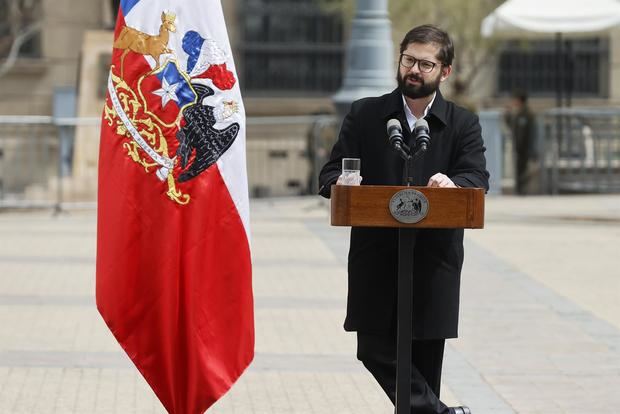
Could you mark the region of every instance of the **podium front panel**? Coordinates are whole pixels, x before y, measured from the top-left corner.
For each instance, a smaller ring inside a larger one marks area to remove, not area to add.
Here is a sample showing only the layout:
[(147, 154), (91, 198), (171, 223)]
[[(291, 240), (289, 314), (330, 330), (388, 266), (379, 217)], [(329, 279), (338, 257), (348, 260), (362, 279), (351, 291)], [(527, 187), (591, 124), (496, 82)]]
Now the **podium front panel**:
[[(484, 228), (484, 204), (485, 190), (477, 188), (441, 188), (419, 187), (389, 186), (355, 186), (333, 185), (331, 189), (331, 224), (335, 226), (382, 227), (443, 228)], [(428, 199), (428, 209), (426, 217), (414, 224), (406, 224), (396, 220), (390, 212), (390, 201), (395, 194), (402, 190), (409, 189), (418, 190)]]

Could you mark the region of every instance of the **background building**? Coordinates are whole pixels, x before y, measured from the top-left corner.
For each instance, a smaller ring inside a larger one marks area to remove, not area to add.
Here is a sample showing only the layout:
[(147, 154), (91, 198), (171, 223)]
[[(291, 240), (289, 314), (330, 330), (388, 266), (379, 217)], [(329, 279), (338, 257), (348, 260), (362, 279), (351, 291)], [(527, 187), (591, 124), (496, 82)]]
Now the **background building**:
[[(93, 199), (96, 173), (98, 134), (96, 126), (61, 127), (48, 120), (7, 121), (7, 116), (37, 115), (63, 117), (100, 118), (111, 51), (115, 1), (87, 0), (0, 0), (0, 123), (0, 200), (8, 194), (26, 190), (43, 197), (64, 184), (65, 197)], [(302, 194), (313, 191), (317, 167), (323, 162), (335, 137), (339, 121), (324, 115), (334, 114), (332, 98), (342, 82), (346, 39), (346, 18), (339, 8), (325, 8), (320, 0), (232, 0), (222, 2), (248, 117), (247, 143), (250, 191), (253, 196)], [(538, 111), (555, 106), (555, 84), (558, 74), (553, 40), (503, 41), (479, 69), (479, 74), (467, 88), (466, 99), (480, 110), (502, 108), (514, 89), (529, 91), (532, 106)], [(564, 82), (574, 106), (614, 106), (620, 103), (620, 53), (620, 33), (616, 29), (609, 34), (572, 40), (561, 59), (565, 77), (570, 72), (573, 82)], [(25, 33), (19, 53), (11, 53), (11, 45)], [(443, 88), (446, 95), (453, 95), (452, 83)], [(457, 64), (466, 60), (468, 56), (457, 56)], [(54, 178), (55, 174), (65, 177), (62, 182)], [(65, 169), (56, 166), (59, 158)], [(403, 34), (395, 32), (394, 37), (400, 39)], [(37, 168), (24, 167), (30, 163)]]

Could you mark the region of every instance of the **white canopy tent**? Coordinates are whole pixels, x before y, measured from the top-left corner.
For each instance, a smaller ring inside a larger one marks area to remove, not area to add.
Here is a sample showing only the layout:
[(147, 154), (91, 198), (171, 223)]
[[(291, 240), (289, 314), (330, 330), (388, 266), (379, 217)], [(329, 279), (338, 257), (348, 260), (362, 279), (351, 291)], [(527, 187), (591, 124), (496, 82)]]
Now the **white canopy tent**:
[(572, 34), (581, 34), (603, 32), (620, 25), (620, 1), (610, 0), (508, 0), (485, 18), (481, 25), (481, 32), (483, 36), (516, 37), (543, 37), (553, 33)]
[(555, 37), (558, 68), (556, 88), (557, 106), (563, 106), (563, 89), (567, 89), (567, 97), (569, 106), (572, 89), (572, 69), (567, 67), (568, 75), (562, 65), (563, 48), (564, 38), (582, 37), (586, 35), (602, 35), (608, 33), (610, 29), (620, 25), (620, 0), (508, 0), (483, 19), (481, 26), (481, 34), (486, 37), (495, 36), (501, 38), (551, 38)]

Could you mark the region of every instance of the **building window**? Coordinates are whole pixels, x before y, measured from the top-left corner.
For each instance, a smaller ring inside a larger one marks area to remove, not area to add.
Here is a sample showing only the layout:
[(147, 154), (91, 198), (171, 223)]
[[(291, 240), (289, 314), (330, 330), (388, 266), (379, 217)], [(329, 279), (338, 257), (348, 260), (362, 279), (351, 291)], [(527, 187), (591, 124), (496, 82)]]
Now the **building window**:
[[(576, 39), (562, 42), (562, 51), (560, 55), (562, 70), (558, 71), (557, 45), (555, 40), (517, 41), (507, 42), (499, 57), (498, 90), (499, 94), (508, 94), (516, 90), (522, 90), (527, 92), (532, 96), (553, 96), (556, 92), (558, 86), (563, 86), (564, 93), (570, 93), (575, 97), (607, 97), (609, 93), (609, 43), (606, 39), (596, 38)], [(559, 73), (564, 76), (560, 79)]]
[(22, 43), (18, 51), (18, 56), (23, 57), (35, 58), (41, 56), (40, 30), (34, 28), (40, 21), (41, 0), (0, 0), (0, 59), (8, 57), (12, 47), (17, 42)]
[(240, 72), (241, 84), (245, 91), (251, 92), (284, 93), (333, 93), (341, 86), (344, 56), (343, 33), (343, 18), (341, 13), (323, 10), (317, 0), (240, 0), (243, 5), (240, 9), (241, 37), (238, 47), (240, 54)]

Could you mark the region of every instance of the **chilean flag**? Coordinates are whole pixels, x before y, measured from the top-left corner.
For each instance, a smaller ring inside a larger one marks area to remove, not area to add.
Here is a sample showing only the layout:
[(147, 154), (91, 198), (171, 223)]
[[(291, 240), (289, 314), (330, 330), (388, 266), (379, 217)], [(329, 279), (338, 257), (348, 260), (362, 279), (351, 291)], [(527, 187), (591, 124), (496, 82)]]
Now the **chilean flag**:
[(251, 272), (249, 210), (245, 147), (245, 115), (220, 0), (123, 0), (119, 11), (101, 133), (98, 190), (98, 230), (96, 296), (98, 309), (108, 327), (168, 411), (177, 414), (202, 413), (227, 391), (249, 365), (254, 355), (254, 323)]

